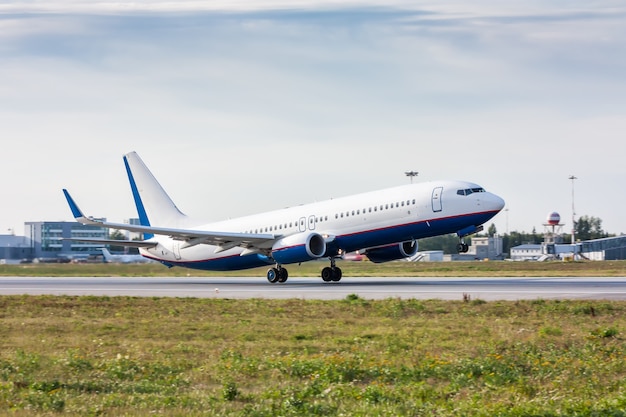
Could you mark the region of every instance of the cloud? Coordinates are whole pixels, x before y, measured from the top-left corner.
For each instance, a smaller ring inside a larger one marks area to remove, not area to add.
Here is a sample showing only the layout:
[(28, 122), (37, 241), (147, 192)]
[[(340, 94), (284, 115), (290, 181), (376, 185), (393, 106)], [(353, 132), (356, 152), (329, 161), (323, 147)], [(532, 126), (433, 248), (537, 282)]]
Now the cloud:
[[(21, 171), (26, 182), (9, 184), (6, 191), (16, 206), (13, 217), (26, 221), (47, 218), (67, 218), (68, 213), (58, 189), (73, 186), (86, 205), (117, 221), (132, 216), (120, 155), (137, 149), (185, 211), (204, 210), (216, 219), (403, 183), (405, 170), (420, 170), (420, 179), (468, 178), (504, 195), (511, 204), (509, 229), (529, 230), (544, 220), (546, 208), (532, 201), (544, 200), (549, 209), (568, 199), (566, 176), (575, 172), (581, 179), (603, 174), (623, 178), (620, 157), (625, 151), (619, 134), (626, 126), (621, 113), (625, 103), (624, 8), (614, 3), (569, 3), (557, 6), (523, 2), (485, 2), (442, 4), (327, 2), (225, 2), (137, 2), (132, 4), (101, 2), (43, 2), (7, 3), (0, 6), (0, 77), (0, 121), (15, 150), (0, 172), (5, 178)], [(608, 199), (589, 197), (589, 215), (619, 204), (610, 191), (613, 181), (598, 186)], [(25, 187), (55, 205), (20, 206)], [(544, 189), (560, 189), (553, 193), (532, 193)], [(614, 232), (626, 229), (616, 220)]]

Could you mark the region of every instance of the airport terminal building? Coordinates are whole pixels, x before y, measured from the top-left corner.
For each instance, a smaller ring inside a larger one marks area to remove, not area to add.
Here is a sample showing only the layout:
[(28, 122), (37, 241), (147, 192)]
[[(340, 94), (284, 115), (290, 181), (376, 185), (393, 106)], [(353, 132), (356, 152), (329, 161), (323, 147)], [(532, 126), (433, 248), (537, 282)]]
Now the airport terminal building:
[(556, 259), (565, 259), (569, 257), (574, 257), (589, 260), (622, 260), (626, 259), (626, 235), (578, 242), (574, 245), (568, 244), (540, 243), (542, 244), (524, 244), (511, 248), (510, 253), (510, 259), (520, 261), (542, 261)]
[(70, 260), (82, 258), (87, 258), (91, 256), (101, 255), (102, 244), (73, 241), (65, 239), (82, 238), (108, 239), (109, 235), (109, 229), (97, 226), (83, 225), (77, 222), (44, 222), (29, 222), (25, 223), (25, 232), (26, 236), (30, 242), (32, 251), (32, 258), (46, 260)]

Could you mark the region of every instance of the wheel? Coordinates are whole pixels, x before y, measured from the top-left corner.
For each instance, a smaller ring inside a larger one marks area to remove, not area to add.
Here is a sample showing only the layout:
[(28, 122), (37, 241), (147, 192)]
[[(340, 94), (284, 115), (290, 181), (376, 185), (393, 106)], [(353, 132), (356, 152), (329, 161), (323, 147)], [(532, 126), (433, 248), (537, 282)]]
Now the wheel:
[(276, 268), (270, 268), (267, 272), (267, 280), (271, 283), (275, 283), (279, 281), (280, 274), (278, 269)]
[(459, 243), (457, 246), (457, 251), (460, 253), (464, 253), (468, 252), (469, 247), (468, 246), (468, 245), (463, 243)]
[(278, 282), (283, 283), (287, 281), (288, 277), (288, 273), (287, 269), (283, 268), (279, 268), (278, 271), (279, 271), (278, 278)]
[(332, 281), (333, 277), (333, 271), (331, 267), (326, 267), (322, 269), (321, 276), (324, 282), (328, 282)]
[(332, 281), (337, 282), (341, 280), (342, 276), (342, 270), (338, 267), (334, 267), (336, 268), (332, 268), (333, 272), (332, 279)]

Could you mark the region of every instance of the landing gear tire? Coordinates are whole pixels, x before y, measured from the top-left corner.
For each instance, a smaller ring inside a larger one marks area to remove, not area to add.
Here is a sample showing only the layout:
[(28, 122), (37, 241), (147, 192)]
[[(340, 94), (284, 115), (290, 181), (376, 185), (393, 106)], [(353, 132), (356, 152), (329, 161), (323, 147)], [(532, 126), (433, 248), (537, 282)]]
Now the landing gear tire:
[(283, 268), (279, 268), (278, 271), (279, 271), (279, 275), (278, 282), (283, 283), (287, 281), (288, 277), (288, 273), (287, 269)]
[(271, 283), (273, 284), (279, 281), (280, 277), (280, 273), (278, 268), (270, 268), (267, 272), (267, 280)]
[(469, 249), (468, 245), (464, 243), (459, 243), (457, 246), (457, 251), (460, 253), (467, 253)]
[(342, 270), (338, 267), (334, 267), (336, 268), (330, 268), (333, 269), (333, 274), (332, 281), (337, 282), (338, 282), (341, 280), (342, 276)]
[(270, 283), (274, 284), (275, 283), (283, 283), (287, 281), (288, 277), (288, 273), (287, 269), (280, 267), (273, 267), (275, 268), (270, 268), (267, 272), (267, 279)]
[(321, 273), (321, 276), (324, 282), (337, 282), (341, 280), (342, 276), (342, 272), (340, 268), (336, 267), (324, 267)]
[(332, 281), (333, 275), (332, 268), (330, 267), (326, 267), (322, 269), (321, 276), (324, 282), (328, 282)]

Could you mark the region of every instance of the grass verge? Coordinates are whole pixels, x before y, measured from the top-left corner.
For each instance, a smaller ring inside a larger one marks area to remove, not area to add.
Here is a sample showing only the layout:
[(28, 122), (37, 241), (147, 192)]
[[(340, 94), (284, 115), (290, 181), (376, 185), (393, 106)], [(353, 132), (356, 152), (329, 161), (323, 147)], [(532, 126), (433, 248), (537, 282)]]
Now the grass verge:
[[(380, 264), (368, 262), (355, 262), (339, 261), (338, 265), (343, 269), (344, 276), (361, 277), (380, 276), (419, 277), (479, 277), (488, 276), (505, 277), (546, 276), (550, 277), (567, 276), (626, 276), (626, 261), (528, 262), (489, 261), (457, 262), (391, 262)], [(160, 264), (39, 264), (0, 265), (0, 276), (163, 276), (168, 277), (197, 276), (252, 276), (265, 277), (267, 267), (238, 271), (223, 272), (194, 270), (176, 267), (169, 269)], [(291, 276), (318, 277), (322, 268), (327, 265), (326, 261), (315, 261), (296, 265), (287, 265)]]
[(485, 302), (481, 300), (451, 302), (389, 299), (372, 301), (353, 295), (338, 301), (294, 300), (254, 300), (98, 297), (0, 296), (0, 414), (19, 416), (47, 415), (92, 416), (148, 415), (185, 416), (225, 415), (232, 416), (293, 416), (338, 415), (355, 416), (403, 415), (470, 416), (626, 416), (626, 348), (624, 338), (626, 303), (602, 301), (553, 301)]

